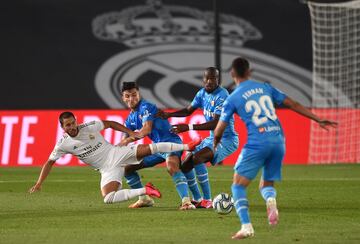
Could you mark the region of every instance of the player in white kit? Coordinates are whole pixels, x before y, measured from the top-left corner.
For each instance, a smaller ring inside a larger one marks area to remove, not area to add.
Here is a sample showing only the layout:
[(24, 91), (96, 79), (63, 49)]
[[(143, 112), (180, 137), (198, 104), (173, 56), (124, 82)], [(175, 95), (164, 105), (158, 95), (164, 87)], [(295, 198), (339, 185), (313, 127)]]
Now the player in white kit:
[(131, 164), (139, 164), (144, 157), (156, 153), (165, 153), (186, 150), (194, 150), (196, 145), (200, 144), (200, 140), (190, 142), (189, 144), (178, 144), (165, 142), (147, 145), (115, 146), (106, 141), (100, 133), (101, 130), (109, 128), (126, 133), (131, 137), (139, 138), (139, 134), (114, 121), (94, 121), (78, 125), (75, 118), (74, 114), (70, 112), (62, 112), (59, 117), (60, 124), (65, 133), (61, 139), (57, 143), (48, 160), (43, 166), (36, 184), (28, 191), (32, 193), (40, 190), (42, 184), (50, 172), (53, 165), (59, 158), (66, 154), (72, 154), (85, 163), (99, 170), (101, 174), (101, 183), (100, 181), (101, 192), (105, 203), (111, 203), (125, 201), (131, 198), (146, 194), (155, 197), (161, 197), (161, 193), (149, 182), (145, 187), (138, 189), (122, 189), (122, 180), (124, 173), (124, 166)]

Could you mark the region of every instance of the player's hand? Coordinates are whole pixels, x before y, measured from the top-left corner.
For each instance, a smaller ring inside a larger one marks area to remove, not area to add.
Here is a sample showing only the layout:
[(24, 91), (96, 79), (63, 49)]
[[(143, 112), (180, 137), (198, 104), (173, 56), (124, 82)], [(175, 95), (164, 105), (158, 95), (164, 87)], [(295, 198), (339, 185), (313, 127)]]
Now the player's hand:
[(121, 147), (122, 146), (126, 146), (131, 142), (127, 139), (129, 138), (126, 138), (124, 139), (119, 143), (116, 145)]
[(161, 110), (158, 110), (158, 111), (155, 116), (156, 117), (160, 117), (162, 119), (168, 119), (170, 116), (170, 114)]
[(133, 133), (129, 134), (129, 137), (131, 137), (135, 139), (135, 140), (140, 139), (141, 139), (145, 136), (141, 133), (139, 132), (131, 132)]
[(217, 151), (218, 143), (215, 143), (214, 141), (213, 145), (214, 153)]
[(213, 144), (214, 154), (216, 152), (219, 146), (222, 146), (220, 140), (218, 140), (215, 138), (214, 137)]
[(326, 120), (320, 120), (318, 123), (320, 126), (322, 128), (328, 131), (329, 131), (329, 127), (331, 127), (336, 128), (338, 124), (337, 122)]
[(175, 125), (171, 126), (170, 132), (171, 131), (173, 133), (177, 134), (188, 131), (189, 130), (189, 126), (186, 124), (177, 124), (179, 125)]
[(39, 184), (35, 184), (34, 186), (30, 188), (28, 192), (31, 194), (33, 193), (41, 190), (41, 185)]

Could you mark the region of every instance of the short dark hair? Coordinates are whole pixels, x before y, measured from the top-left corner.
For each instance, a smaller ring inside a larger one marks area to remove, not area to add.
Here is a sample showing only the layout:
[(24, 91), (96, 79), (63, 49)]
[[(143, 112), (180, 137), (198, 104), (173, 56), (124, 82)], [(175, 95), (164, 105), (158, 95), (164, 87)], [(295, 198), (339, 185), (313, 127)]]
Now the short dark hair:
[(205, 70), (204, 74), (207, 72), (214, 72), (218, 78), (219, 76), (219, 70), (217, 68), (213, 67), (207, 67)]
[(69, 111), (64, 111), (66, 112), (62, 112), (59, 117), (59, 121), (61, 125), (62, 127), (63, 125), (63, 120), (71, 117), (75, 118), (74, 114), (73, 113)]
[(234, 59), (232, 63), (232, 68), (236, 73), (236, 75), (240, 77), (244, 77), (246, 73), (249, 69), (250, 68), (249, 61), (244, 58), (240, 57)]
[(127, 90), (130, 90), (134, 88), (138, 90), (139, 90), (139, 87), (137, 83), (135, 82), (122, 82), (122, 85), (121, 92), (123, 92)]

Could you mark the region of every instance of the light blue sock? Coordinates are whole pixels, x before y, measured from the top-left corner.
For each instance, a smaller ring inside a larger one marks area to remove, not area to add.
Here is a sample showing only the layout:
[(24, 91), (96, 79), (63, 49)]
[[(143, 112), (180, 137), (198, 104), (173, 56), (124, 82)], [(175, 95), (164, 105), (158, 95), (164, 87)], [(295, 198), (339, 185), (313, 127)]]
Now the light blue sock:
[(272, 186), (267, 186), (260, 189), (260, 191), (262, 196), (265, 201), (267, 201), (267, 199), (271, 197), (272, 198), (276, 198), (276, 189)]
[(201, 187), (203, 194), (203, 198), (207, 200), (211, 200), (212, 199), (211, 194), (211, 190), (208, 175), (208, 171), (205, 163), (202, 163), (194, 166), (195, 169), (198, 181)]
[(138, 173), (136, 171), (130, 174), (131, 175), (125, 176), (125, 177), (127, 181), (127, 184), (131, 187), (129, 188), (135, 189), (142, 188), (143, 186), (140, 178)]
[(193, 196), (193, 199), (198, 202), (202, 200), (201, 194), (195, 177), (195, 170), (193, 169), (187, 173), (184, 173), (184, 174), (187, 179), (187, 183)]
[(248, 201), (246, 195), (246, 189), (244, 186), (235, 184), (232, 184), (232, 193), (233, 195), (235, 208), (238, 216), (239, 216), (241, 223), (242, 224), (246, 224), (250, 223), (250, 219), (248, 205)]
[(172, 177), (174, 184), (175, 182), (176, 189), (181, 199), (182, 199), (185, 197), (189, 197), (187, 181), (185, 175), (180, 171), (175, 173), (174, 174)]

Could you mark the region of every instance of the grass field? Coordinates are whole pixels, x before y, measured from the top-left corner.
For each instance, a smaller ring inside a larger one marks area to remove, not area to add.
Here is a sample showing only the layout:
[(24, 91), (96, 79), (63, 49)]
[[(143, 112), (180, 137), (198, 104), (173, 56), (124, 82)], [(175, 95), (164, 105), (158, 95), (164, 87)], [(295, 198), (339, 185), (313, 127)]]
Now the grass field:
[[(240, 228), (239, 222), (234, 210), (230, 215), (222, 216), (210, 210), (203, 209), (183, 212), (178, 210), (179, 199), (170, 178), (164, 168), (147, 169), (142, 171), (143, 181), (151, 181), (162, 190), (163, 198), (156, 202), (156, 207), (140, 209), (127, 209), (129, 202), (119, 204), (105, 205), (99, 193), (99, 174), (87, 167), (80, 168), (54, 168), (40, 193), (31, 195), (26, 193), (37, 177), (40, 168), (0, 168), (0, 243), (166, 243), (233, 243), (229, 236)], [(255, 237), (242, 242), (251, 243), (360, 243), (360, 165), (330, 165), (326, 166), (285, 166), (283, 172), (283, 182), (277, 186), (280, 223), (274, 230), (267, 225), (266, 212), (264, 203), (257, 189), (257, 180), (250, 187), (248, 192), (251, 218), (255, 229)], [(213, 194), (230, 191), (232, 167), (209, 167)]]

